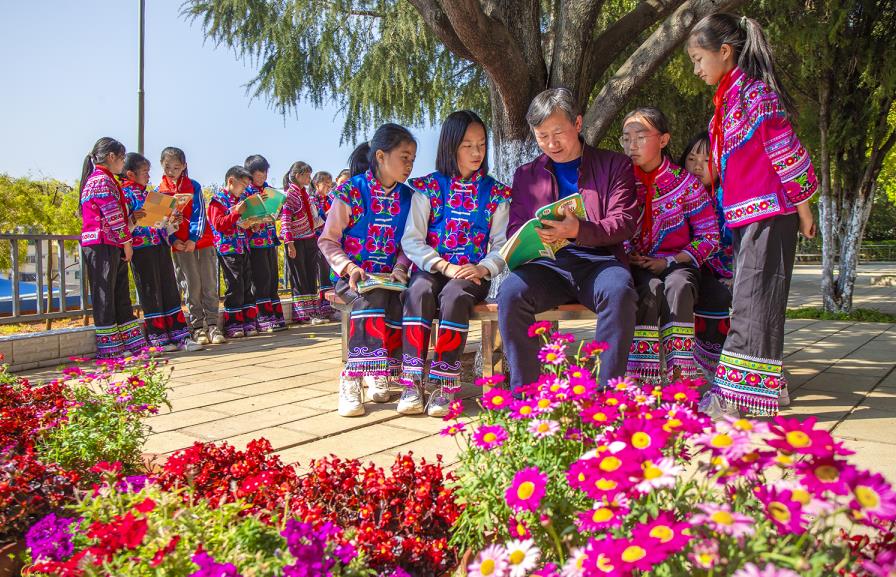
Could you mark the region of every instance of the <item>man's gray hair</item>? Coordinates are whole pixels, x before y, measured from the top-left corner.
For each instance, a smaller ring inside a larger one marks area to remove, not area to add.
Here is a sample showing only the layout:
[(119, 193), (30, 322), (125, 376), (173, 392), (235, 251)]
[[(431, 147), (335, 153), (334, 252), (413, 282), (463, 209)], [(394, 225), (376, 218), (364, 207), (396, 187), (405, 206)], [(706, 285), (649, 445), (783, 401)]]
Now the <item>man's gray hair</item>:
[(581, 112), (577, 103), (571, 91), (566, 88), (553, 88), (544, 91), (537, 95), (532, 101), (528, 109), (526, 116), (527, 123), (533, 128), (540, 125), (553, 113), (558, 110), (562, 110), (573, 124)]

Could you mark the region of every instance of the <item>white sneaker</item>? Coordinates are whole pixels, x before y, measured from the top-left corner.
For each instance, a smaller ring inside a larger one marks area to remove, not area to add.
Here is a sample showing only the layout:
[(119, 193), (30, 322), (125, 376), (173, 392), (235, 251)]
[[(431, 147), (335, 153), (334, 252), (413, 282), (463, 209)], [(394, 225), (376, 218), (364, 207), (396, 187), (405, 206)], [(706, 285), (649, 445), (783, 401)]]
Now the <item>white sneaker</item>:
[(779, 406), (783, 407), (787, 407), (791, 404), (791, 400), (789, 396), (788, 386), (786, 385), (780, 390), (779, 399)]
[(314, 326), (325, 324), (329, 323), (330, 321), (329, 320), (324, 318), (315, 317), (310, 320), (310, 324)]
[(375, 376), (366, 376), (362, 379), (367, 387), (367, 395), (373, 402), (380, 403), (384, 403), (390, 401), (390, 392), (387, 377)]
[(211, 344), (223, 344), (227, 342), (223, 334), (215, 327), (211, 327), (209, 330), (209, 337), (211, 341)]
[(247, 328), (249, 329), (245, 329), (245, 336), (247, 337), (251, 337), (255, 336), (259, 334), (258, 330), (254, 328)]
[(441, 386), (431, 394), (427, 406), (427, 414), (432, 417), (443, 417), (448, 414), (450, 404), (454, 401), (455, 393), (447, 393)]
[(203, 345), (202, 345), (190, 338), (186, 338), (181, 345), (181, 349), (185, 351), (190, 352), (200, 351), (204, 349)]
[(204, 330), (196, 330), (193, 336), (193, 340), (200, 345), (207, 345), (210, 343), (209, 338)]
[(180, 347), (176, 344), (172, 343), (168, 343), (162, 347), (163, 352), (176, 352), (180, 350)]
[(423, 385), (414, 381), (414, 386), (405, 386), (397, 406), (397, 412), (404, 415), (420, 414), (424, 412), (424, 397)]
[(718, 421), (723, 419), (723, 417), (728, 416), (736, 419), (740, 418), (740, 414), (736, 406), (728, 402), (723, 398), (710, 392), (706, 392), (698, 405), (698, 410), (708, 416), (714, 421)]
[(361, 384), (359, 379), (354, 379), (341, 377), (338, 405), (338, 414), (343, 417), (351, 417), (364, 415), (365, 411), (363, 404)]

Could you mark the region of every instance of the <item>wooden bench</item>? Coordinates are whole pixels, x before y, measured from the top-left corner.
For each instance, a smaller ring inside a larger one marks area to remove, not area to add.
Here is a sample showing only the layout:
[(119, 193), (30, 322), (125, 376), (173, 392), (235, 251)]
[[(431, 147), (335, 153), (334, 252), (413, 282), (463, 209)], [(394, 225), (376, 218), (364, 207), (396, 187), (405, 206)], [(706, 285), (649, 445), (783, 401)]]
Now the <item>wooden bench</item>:
[[(501, 362), (502, 355), (498, 354), (501, 348), (501, 340), (498, 328), (498, 305), (494, 303), (483, 303), (474, 307), (470, 322), (479, 322), (481, 329), (482, 376), (487, 377), (504, 371)], [(537, 320), (548, 320), (555, 324), (562, 320), (585, 320), (596, 317), (595, 313), (580, 304), (565, 304), (537, 315)], [(325, 297), (341, 314), (341, 332), (342, 358), (343, 362), (347, 362), (350, 309), (350, 305), (344, 302), (332, 289), (326, 293)], [(437, 332), (433, 330), (432, 335), (433, 341)]]

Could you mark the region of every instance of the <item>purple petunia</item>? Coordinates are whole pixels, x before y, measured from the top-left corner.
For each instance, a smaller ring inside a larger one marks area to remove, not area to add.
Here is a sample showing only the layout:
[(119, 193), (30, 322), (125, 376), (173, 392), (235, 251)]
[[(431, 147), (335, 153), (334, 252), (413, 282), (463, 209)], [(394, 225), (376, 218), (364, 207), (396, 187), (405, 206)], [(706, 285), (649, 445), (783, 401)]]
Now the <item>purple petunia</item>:
[(54, 514), (50, 513), (31, 527), (26, 534), (26, 544), (30, 550), (32, 556), (35, 560), (58, 561), (63, 561), (69, 558), (73, 552), (71, 525), (77, 523), (77, 519), (62, 517), (58, 517)]

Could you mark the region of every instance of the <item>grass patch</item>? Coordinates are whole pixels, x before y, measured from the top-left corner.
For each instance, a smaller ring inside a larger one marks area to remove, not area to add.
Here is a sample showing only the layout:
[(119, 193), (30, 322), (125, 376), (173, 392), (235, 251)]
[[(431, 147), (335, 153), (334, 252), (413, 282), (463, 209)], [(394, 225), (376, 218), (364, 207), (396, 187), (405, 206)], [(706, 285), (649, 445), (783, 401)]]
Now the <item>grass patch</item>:
[(859, 308), (854, 309), (849, 313), (832, 313), (824, 311), (821, 307), (801, 307), (796, 309), (789, 308), (786, 312), (786, 318), (791, 319), (805, 319), (820, 320), (843, 321), (889, 323), (896, 323), (896, 315), (881, 312), (873, 309)]

